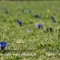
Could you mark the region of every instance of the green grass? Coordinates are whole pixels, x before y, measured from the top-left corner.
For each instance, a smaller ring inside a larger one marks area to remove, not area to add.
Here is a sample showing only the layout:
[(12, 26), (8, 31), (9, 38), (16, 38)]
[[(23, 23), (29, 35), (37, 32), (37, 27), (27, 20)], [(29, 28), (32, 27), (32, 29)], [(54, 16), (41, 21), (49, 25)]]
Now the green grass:
[[(5, 47), (5, 51), (6, 49), (5, 54), (2, 54), (1, 50), (0, 52), (0, 60), (3, 60), (1, 59), (6, 60), (60, 60), (60, 54), (59, 56), (60, 52), (60, 35), (58, 38), (58, 36), (60, 33), (59, 28), (60, 30), (60, 24), (58, 22), (60, 19), (60, 1), (25, 1), (21, 2), (0, 2), (0, 6), (4, 7), (3, 8), (1, 11), (0, 9), (0, 41), (4, 41), (3, 40), (7, 42), (8, 44), (6, 48)], [(52, 32), (47, 32), (47, 33), (43, 31), (47, 28), (45, 27), (50, 27), (50, 26), (52, 27), (54, 31)], [(38, 29), (36, 26), (37, 23), (41, 23), (43, 24), (43, 28), (42, 29)], [(22, 27), (14, 20), (18, 19), (22, 21), (23, 25)], [(52, 22), (50, 16), (53, 15), (56, 20), (56, 23), (54, 23)], [(36, 12), (37, 13), (42, 17), (40, 18), (36, 18), (33, 16)], [(9, 13), (7, 14), (6, 15), (4, 9), (6, 8), (8, 8)], [(24, 13), (23, 13), (20, 11), (24, 8), (26, 8)], [(30, 29), (30, 32), (26, 32), (27, 27), (28, 28)], [(27, 11), (31, 9), (32, 11), (31, 15), (30, 13)], [(50, 10), (50, 13), (47, 13), (47, 10)], [(55, 8), (58, 8), (58, 11), (55, 10)], [(48, 17), (45, 16), (49, 15), (48, 16)], [(57, 29), (58, 31), (55, 30)], [(18, 10), (19, 9), (21, 10)]]

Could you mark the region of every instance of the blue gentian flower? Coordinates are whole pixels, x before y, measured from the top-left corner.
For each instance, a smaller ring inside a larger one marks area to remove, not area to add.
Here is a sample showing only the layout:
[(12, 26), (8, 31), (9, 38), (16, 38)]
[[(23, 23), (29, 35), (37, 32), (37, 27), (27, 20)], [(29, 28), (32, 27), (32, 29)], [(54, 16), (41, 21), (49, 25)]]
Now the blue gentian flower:
[(49, 28), (46, 28), (47, 33), (49, 30)]
[(7, 45), (7, 42), (3, 41), (1, 43), (0, 41), (1, 50), (4, 50)]
[(8, 13), (8, 9), (6, 7), (5, 12), (7, 15)]
[(39, 18), (40, 16), (38, 14), (34, 14), (34, 17)]
[(16, 20), (19, 25), (22, 26), (22, 22), (18, 20)]
[(32, 10), (29, 10), (29, 13), (32, 13)]
[(52, 27), (49, 28), (50, 32), (54, 31), (53, 30)]
[(52, 16), (51, 15), (52, 22), (56, 22), (55, 18)]
[(41, 24), (37, 24), (38, 28), (40, 28), (44, 26)]
[(24, 9), (22, 9), (22, 12), (24, 12)]
[(22, 11), (23, 13), (26, 8), (23, 8)]

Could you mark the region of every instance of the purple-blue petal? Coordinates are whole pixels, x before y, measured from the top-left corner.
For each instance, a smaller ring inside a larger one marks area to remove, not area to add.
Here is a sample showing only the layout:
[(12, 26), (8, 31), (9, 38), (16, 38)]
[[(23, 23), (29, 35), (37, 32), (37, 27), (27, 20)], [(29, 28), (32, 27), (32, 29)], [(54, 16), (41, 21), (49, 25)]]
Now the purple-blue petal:
[(34, 17), (38, 17), (36, 18), (41, 17), (37, 14), (34, 14)]
[(37, 24), (38, 28), (40, 28), (44, 26), (41, 24)]
[(29, 13), (32, 13), (32, 10), (29, 10)]
[(5, 50), (3, 49), (7, 46), (7, 42), (3, 41), (1, 43), (0, 41), (1, 49), (1, 50)]
[(19, 25), (22, 26), (22, 22), (18, 20), (16, 20)]

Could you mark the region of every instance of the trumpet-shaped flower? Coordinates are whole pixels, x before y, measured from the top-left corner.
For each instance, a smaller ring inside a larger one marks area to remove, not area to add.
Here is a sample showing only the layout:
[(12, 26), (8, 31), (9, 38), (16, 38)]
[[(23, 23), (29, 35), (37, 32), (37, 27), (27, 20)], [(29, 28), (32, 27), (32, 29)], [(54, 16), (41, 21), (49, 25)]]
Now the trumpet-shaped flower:
[(4, 50), (7, 45), (7, 42), (3, 41), (1, 43), (0, 41), (1, 50)]
[(7, 15), (8, 13), (8, 9), (6, 7), (5, 12)]
[(41, 24), (37, 24), (38, 28), (42, 28), (44, 26)]
[(29, 13), (32, 13), (32, 10), (29, 10)]
[(52, 16), (51, 15), (52, 22), (56, 22), (55, 18)]
[(49, 27), (51, 33), (53, 30), (50, 26), (50, 29)]
[(40, 16), (38, 14), (34, 14), (34, 17), (39, 18)]
[(22, 26), (22, 22), (18, 20), (16, 20), (19, 25)]
[(49, 30), (49, 28), (46, 28), (47, 33)]

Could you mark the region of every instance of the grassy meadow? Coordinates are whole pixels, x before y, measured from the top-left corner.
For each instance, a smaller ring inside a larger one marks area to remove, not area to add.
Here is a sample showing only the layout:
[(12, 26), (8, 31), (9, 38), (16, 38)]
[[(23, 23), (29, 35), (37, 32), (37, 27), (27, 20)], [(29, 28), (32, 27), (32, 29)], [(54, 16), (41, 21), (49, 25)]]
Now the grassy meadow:
[[(4, 55), (0, 49), (0, 60), (60, 60), (60, 1), (25, 1), (21, 2), (23, 1), (18, 2), (20, 1), (15, 2), (14, 0), (14, 2), (10, 1), (8, 3), (8, 1), (6, 2), (0, 2), (0, 41), (6, 41), (8, 45), (7, 45), (5, 49), (5, 51)], [(45, 32), (47, 27), (50, 28), (48, 27), (52, 27), (53, 31), (54, 32)], [(39, 23), (42, 23), (43, 24), (43, 28), (39, 28), (35, 25)], [(56, 18), (56, 23), (52, 22), (52, 21), (50, 17), (50, 16), (54, 16), (55, 20)], [(18, 20), (22, 21), (22, 26), (19, 25), (16, 21), (17, 18)], [(39, 14), (40, 16), (40, 18), (38, 18), (34, 17), (34, 14)], [(8, 10), (8, 14), (5, 13), (6, 8)], [(32, 13), (29, 13), (29, 10), (32, 10)], [(28, 32), (25, 30), (30, 29), (30, 31)], [(24, 9), (24, 12), (22, 12), (22, 9)]]

